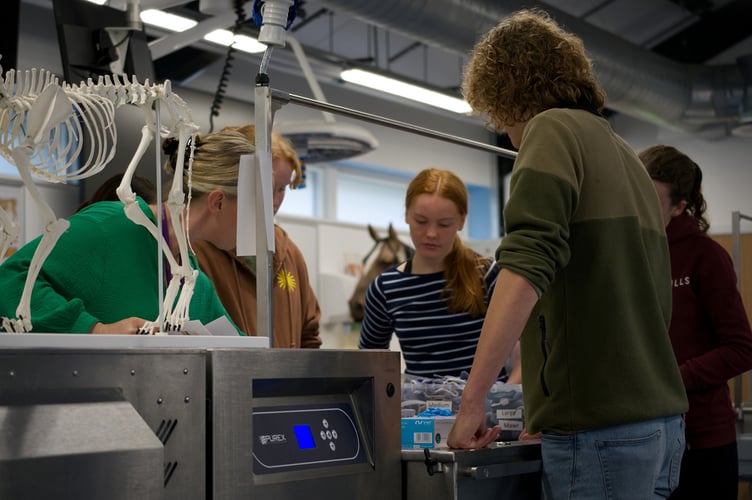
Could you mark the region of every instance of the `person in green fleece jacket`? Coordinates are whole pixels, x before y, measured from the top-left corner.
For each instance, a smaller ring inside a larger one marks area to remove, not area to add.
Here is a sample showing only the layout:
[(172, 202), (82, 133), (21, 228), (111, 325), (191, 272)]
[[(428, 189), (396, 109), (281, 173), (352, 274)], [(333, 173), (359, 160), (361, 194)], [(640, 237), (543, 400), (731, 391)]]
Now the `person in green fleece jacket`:
[(471, 372), (448, 443), (453, 448), (481, 448), (498, 437), (499, 427), (485, 428), (485, 396), (516, 341), (520, 338), (526, 433), (541, 436), (542, 488), (546, 499), (639, 498), (666, 498), (676, 488), (685, 440), (682, 416), (689, 406), (668, 333), (671, 310), (670, 262), (660, 205), (651, 181), (634, 150), (614, 133), (601, 113), (606, 97), (596, 80), (581, 39), (563, 30), (542, 10), (522, 10), (509, 16), (482, 38), (475, 48), (463, 82), (464, 95), (476, 113), (487, 115), (498, 131), (506, 133), (517, 150), (504, 217), (507, 232), (496, 253), (501, 272), (487, 312)]
[[(147, 320), (154, 321), (159, 313), (157, 242), (148, 230), (128, 219), (120, 201), (104, 201), (89, 205), (69, 218), (70, 226), (61, 237), (45, 262), (34, 286), (31, 299), (33, 332), (57, 333), (134, 334)], [(234, 248), (236, 240), (237, 200), (237, 180), (240, 155), (254, 153), (255, 147), (245, 136), (236, 132), (222, 132), (198, 138), (192, 166), (191, 193), (188, 234), (191, 240), (205, 239), (222, 248)], [(0, 317), (13, 317), (21, 295), (31, 259), (39, 242), (38, 238), (25, 245), (0, 266)], [(228, 316), (207, 276), (200, 271), (190, 305), (190, 317), (205, 324), (222, 316)], [(164, 236), (177, 259), (179, 251), (175, 235), (165, 209), (163, 220)], [(165, 165), (169, 173), (174, 172), (177, 140), (167, 140), (164, 147), (172, 159)], [(156, 224), (157, 206), (148, 204), (138, 196), (139, 208)], [(186, 171), (183, 190), (188, 194), (188, 176)], [(191, 267), (198, 268), (195, 257), (191, 256)]]

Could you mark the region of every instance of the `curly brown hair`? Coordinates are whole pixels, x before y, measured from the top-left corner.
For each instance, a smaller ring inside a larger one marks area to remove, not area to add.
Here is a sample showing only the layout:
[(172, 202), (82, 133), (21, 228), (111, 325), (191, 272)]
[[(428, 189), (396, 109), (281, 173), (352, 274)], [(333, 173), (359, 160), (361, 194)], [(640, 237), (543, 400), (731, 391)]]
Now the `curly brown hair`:
[(523, 123), (544, 110), (556, 107), (568, 107), (583, 108), (598, 114), (602, 111), (605, 101), (605, 93), (596, 81), (590, 60), (586, 55), (583, 43), (578, 37), (562, 29), (546, 12), (539, 9), (520, 10), (502, 21), (482, 38), (476, 45), (466, 70), (462, 87), (465, 98), (477, 114), (487, 115), (491, 124), (498, 130), (516, 123)]

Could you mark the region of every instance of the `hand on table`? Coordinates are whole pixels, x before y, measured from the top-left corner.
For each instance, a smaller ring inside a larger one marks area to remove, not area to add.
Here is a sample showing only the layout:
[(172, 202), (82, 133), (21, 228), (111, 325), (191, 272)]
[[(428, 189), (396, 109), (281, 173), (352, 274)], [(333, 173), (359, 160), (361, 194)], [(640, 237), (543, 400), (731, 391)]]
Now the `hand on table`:
[(90, 331), (91, 334), (137, 334), (139, 330), (147, 321), (144, 319), (136, 317), (129, 317), (114, 323), (106, 324), (99, 322), (94, 325)]
[(537, 433), (532, 435), (528, 434), (526, 428), (523, 428), (523, 429), (518, 437), (518, 440), (522, 441), (531, 440), (540, 440), (541, 438), (541, 433)]
[(501, 431), (501, 427), (497, 426), (486, 429), (485, 426), (486, 417), (484, 409), (471, 409), (466, 406), (462, 406), (456, 418), (456, 420), (449, 434), (447, 443), (450, 448), (461, 449), (473, 449), (482, 448), (486, 446), (497, 439)]

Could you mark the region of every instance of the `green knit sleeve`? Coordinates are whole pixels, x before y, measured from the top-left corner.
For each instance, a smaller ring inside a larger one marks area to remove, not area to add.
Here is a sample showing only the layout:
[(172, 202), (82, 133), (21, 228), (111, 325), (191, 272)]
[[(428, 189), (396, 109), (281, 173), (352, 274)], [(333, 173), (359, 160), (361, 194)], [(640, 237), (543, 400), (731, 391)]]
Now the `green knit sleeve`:
[[(32, 331), (44, 333), (88, 333), (98, 320), (87, 311), (82, 300), (71, 293), (80, 283), (85, 281), (87, 288), (98, 287), (97, 281), (89, 279), (95, 270), (101, 268), (102, 264), (98, 258), (102, 253), (89, 251), (92, 238), (97, 239), (91, 232), (98, 232), (97, 227), (81, 227), (73, 223), (70, 228), (63, 234), (45, 261), (34, 284), (31, 299), (31, 311)], [(0, 315), (15, 318), (16, 308), (20, 300), (32, 258), (39, 244), (41, 237), (24, 246), (0, 267), (0, 287), (4, 292), (0, 301)]]

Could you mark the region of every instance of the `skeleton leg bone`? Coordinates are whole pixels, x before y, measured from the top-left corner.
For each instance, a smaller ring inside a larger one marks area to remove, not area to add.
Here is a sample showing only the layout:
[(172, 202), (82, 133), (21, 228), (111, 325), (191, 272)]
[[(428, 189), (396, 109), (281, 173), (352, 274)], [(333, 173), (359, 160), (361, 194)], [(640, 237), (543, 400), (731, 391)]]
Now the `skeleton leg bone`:
[(50, 84), (42, 92), (35, 101), (27, 115), (27, 134), (23, 142), (12, 151), (12, 158), (27, 189), (40, 210), (44, 223), (44, 232), (31, 261), (20, 301), (16, 311), (16, 319), (2, 318), (3, 327), (8, 331), (19, 332), (31, 332), (31, 297), (34, 284), (44, 262), (60, 237), (70, 224), (66, 219), (57, 219), (51, 208), (44, 200), (39, 189), (33, 181), (31, 174), (33, 168), (31, 160), (36, 147), (47, 139), (52, 128), (72, 115), (72, 104), (58, 84)]
[(16, 311), (16, 319), (3, 318), (2, 323), (6, 331), (19, 333), (28, 332), (32, 330), (31, 315), (31, 297), (34, 285), (44, 262), (54, 247), (59, 238), (70, 225), (66, 219), (57, 219), (49, 206), (44, 200), (39, 189), (31, 178), (30, 162), (31, 150), (29, 146), (16, 148), (13, 152), (13, 156), (21, 176), (29, 192), (42, 213), (44, 224), (44, 232), (32, 258), (27, 275), (22, 296)]
[(198, 272), (191, 268), (188, 254), (187, 235), (184, 228), (183, 213), (185, 206), (182, 185), (183, 170), (181, 161), (184, 157), (185, 147), (193, 129), (189, 128), (181, 129), (179, 136), (179, 147), (183, 153), (179, 154), (173, 184), (167, 204), (169, 214), (179, 247), (180, 262), (176, 259), (164, 238), (159, 232), (156, 225), (143, 213), (136, 201), (136, 196), (131, 187), (131, 181), (138, 163), (155, 135), (152, 127), (145, 125), (142, 129), (142, 137), (138, 148), (117, 190), (118, 197), (124, 202), (126, 215), (134, 222), (146, 228), (159, 243), (161, 249), (167, 259), (172, 276), (166, 290), (163, 304), (164, 316), (144, 325), (139, 333), (154, 333), (158, 330), (161, 334), (166, 334), (170, 331), (179, 331), (189, 316), (189, 306)]
[[(154, 224), (141, 209), (136, 200), (136, 195), (131, 186), (133, 176), (137, 166), (155, 136), (153, 128), (148, 125), (143, 125), (141, 133), (141, 139), (137, 149), (123, 176), (121, 183), (116, 191), (119, 198), (124, 204), (124, 209), (127, 216), (131, 221), (144, 227), (149, 231), (158, 243), (161, 251), (167, 259), (169, 268), (173, 270), (178, 268), (178, 264), (162, 235)], [(159, 330), (165, 333), (161, 327), (165, 318), (158, 317), (152, 322), (147, 323), (141, 328), (141, 332), (153, 333)], [(165, 306), (173, 302), (179, 286), (179, 280), (174, 286), (172, 282), (168, 286), (165, 298)]]
[[(180, 266), (173, 275), (172, 280), (179, 279), (181, 284), (176, 303), (170, 303), (170, 308), (165, 310), (171, 312), (166, 317), (166, 327), (174, 331), (181, 330), (184, 324), (189, 318), (189, 306), (198, 272), (190, 266), (188, 243), (188, 226), (187, 222), (188, 214), (183, 187), (183, 179), (185, 167), (185, 152), (188, 141), (195, 133), (195, 126), (191, 123), (190, 126), (179, 127), (178, 136), (178, 151), (173, 182), (168, 197), (167, 206), (174, 233), (179, 246)], [(192, 151), (195, 144), (195, 140), (191, 140), (191, 147)]]

